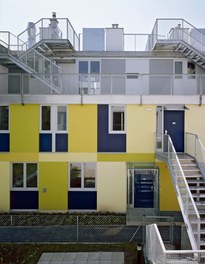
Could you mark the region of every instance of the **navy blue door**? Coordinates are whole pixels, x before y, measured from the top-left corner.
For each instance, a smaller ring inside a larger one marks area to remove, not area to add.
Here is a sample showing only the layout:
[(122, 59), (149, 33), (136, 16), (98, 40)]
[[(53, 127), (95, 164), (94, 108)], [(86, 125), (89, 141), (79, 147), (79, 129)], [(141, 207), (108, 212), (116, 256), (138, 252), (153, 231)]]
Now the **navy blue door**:
[(166, 129), (168, 134), (171, 138), (175, 148), (176, 152), (184, 152), (184, 111), (176, 110), (178, 111), (170, 111), (166, 110), (168, 111), (164, 111), (164, 134)]
[(153, 175), (141, 174), (134, 174), (134, 208), (153, 208), (154, 206), (154, 188)]

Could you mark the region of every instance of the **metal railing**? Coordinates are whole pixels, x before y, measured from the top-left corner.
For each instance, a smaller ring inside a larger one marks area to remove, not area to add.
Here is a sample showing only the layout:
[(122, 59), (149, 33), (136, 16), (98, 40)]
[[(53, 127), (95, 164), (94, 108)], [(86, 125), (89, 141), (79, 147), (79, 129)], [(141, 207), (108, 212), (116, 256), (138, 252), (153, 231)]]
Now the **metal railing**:
[[(52, 86), (49, 84), (57, 85), (62, 94), (75, 95), (81, 94), (88, 95), (167, 95), (191, 95), (205, 95), (205, 74), (200, 74), (194, 75), (195, 79), (189, 79), (189, 75), (181, 75), (181, 79), (175, 79), (176, 75), (164, 75), (142, 74), (137, 74), (134, 79), (130, 78), (129, 74), (84, 74), (60, 73), (62, 70), (55, 63), (48, 60), (37, 52), (31, 51), (31, 52), (22, 56), (20, 62), (33, 72), (33, 74), (16, 74), (0, 73), (1, 87), (0, 94), (9, 94), (10, 86), (18, 86), (23, 93), (34, 94), (48, 94), (52, 93)], [(39, 81), (46, 80), (49, 85), (44, 85)], [(16, 76), (16, 80), (14, 83), (10, 81)], [(40, 80), (34, 80), (33, 76)], [(24, 80), (28, 80), (25, 83)], [(16, 90), (13, 87), (12, 90)]]
[(171, 18), (164, 19), (166, 18), (162, 19), (156, 19), (156, 21), (153, 28), (152, 33), (150, 34), (147, 46), (147, 50), (152, 50), (157, 42), (164, 41), (174, 42), (183, 41), (191, 46), (200, 52), (203, 53), (205, 52), (205, 37), (204, 33), (185, 20), (180, 18), (176, 18), (170, 19)]
[(205, 148), (197, 134), (191, 133), (187, 133), (186, 131), (185, 136), (185, 152), (191, 156), (195, 158), (200, 169), (203, 174), (204, 177), (205, 175)]
[(184, 221), (187, 226), (187, 230), (190, 240), (193, 249), (199, 249), (200, 247), (200, 216), (198, 210), (194, 201), (190, 190), (183, 171), (173, 144), (171, 139), (169, 135), (164, 135), (164, 141), (165, 141), (164, 145), (167, 146), (168, 162), (169, 167), (174, 184), (177, 194), (178, 200), (184, 220)]
[(151, 224), (153, 225), (148, 225), (146, 228), (146, 238), (145, 251), (147, 260), (151, 262), (151, 263), (162, 264), (179, 264), (181, 263), (186, 264), (190, 264), (205, 263), (205, 250), (166, 250), (165, 246), (158, 229), (156, 224)]

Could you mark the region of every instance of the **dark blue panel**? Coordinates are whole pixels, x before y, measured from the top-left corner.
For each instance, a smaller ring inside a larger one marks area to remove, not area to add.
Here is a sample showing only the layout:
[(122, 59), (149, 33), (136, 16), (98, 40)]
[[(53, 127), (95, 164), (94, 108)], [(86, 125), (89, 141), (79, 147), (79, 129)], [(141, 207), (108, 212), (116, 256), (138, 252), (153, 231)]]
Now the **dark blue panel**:
[(40, 141), (39, 139), (40, 144), (39, 148), (40, 152), (52, 152), (52, 134), (48, 134), (42, 133), (44, 134), (40, 134)]
[(68, 134), (56, 134), (56, 152), (67, 152), (68, 150)]
[(109, 109), (108, 105), (98, 105), (98, 152), (126, 152), (126, 134), (109, 134), (108, 123), (109, 113)]
[(68, 196), (68, 209), (77, 210), (96, 210), (97, 208), (97, 192), (95, 191), (69, 191)]
[(11, 191), (10, 194), (10, 209), (38, 209), (38, 191)]
[(177, 152), (184, 152), (184, 111), (173, 111), (167, 110), (169, 111), (164, 111), (164, 131), (167, 130), (167, 132), (170, 136), (173, 142), (175, 148)]
[(9, 152), (10, 150), (10, 137), (9, 133), (0, 133), (0, 152)]

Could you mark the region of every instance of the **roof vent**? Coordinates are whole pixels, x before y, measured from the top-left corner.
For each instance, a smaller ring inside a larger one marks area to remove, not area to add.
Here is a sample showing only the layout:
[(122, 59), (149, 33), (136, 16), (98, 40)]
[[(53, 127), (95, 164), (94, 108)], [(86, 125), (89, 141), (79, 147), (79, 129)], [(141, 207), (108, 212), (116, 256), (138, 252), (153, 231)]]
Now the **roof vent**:
[(112, 24), (112, 28), (118, 28), (119, 25), (117, 24)]

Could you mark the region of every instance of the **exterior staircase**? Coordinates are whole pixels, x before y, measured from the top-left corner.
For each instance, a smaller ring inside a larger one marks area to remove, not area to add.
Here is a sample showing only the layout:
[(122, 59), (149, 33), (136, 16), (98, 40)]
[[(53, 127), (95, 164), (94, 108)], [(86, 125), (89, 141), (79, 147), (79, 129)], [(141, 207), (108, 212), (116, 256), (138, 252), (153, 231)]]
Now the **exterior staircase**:
[(205, 55), (200, 52), (196, 49), (191, 46), (187, 43), (183, 41), (181, 41), (177, 47), (175, 49), (176, 52), (180, 52), (181, 53), (186, 57), (198, 65), (202, 68), (205, 69)]
[(196, 206), (198, 210), (200, 217), (200, 249), (205, 249), (205, 180), (203, 175), (202, 175), (200, 170), (196, 162), (196, 160), (188, 155), (178, 155), (181, 166), (187, 181), (190, 190)]

